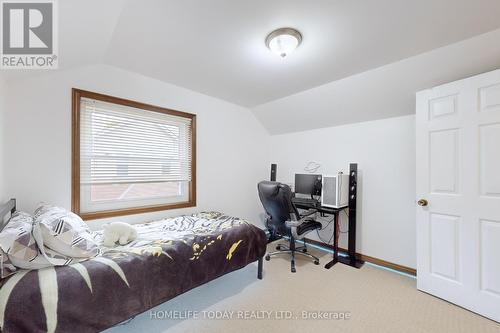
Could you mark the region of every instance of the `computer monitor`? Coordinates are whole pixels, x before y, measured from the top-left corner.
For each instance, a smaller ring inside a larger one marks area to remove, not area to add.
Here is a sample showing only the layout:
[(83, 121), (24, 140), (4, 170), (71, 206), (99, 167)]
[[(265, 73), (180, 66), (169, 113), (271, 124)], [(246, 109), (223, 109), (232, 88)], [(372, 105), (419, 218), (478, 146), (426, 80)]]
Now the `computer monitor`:
[(310, 195), (320, 195), (321, 191), (322, 175), (320, 174), (295, 174), (295, 193)]

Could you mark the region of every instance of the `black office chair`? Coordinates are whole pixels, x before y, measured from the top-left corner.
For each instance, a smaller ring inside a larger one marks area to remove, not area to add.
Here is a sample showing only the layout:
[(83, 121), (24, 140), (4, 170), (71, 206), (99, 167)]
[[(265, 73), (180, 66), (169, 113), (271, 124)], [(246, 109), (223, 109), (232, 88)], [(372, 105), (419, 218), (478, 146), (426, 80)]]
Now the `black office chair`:
[(260, 199), (267, 214), (267, 227), (271, 233), (290, 238), (289, 246), (283, 245), (276, 246), (277, 251), (266, 255), (265, 259), (269, 261), (271, 256), (287, 253), (291, 254), (291, 272), (296, 272), (295, 265), (295, 254), (299, 254), (314, 259), (314, 264), (319, 265), (319, 259), (311, 254), (307, 253), (307, 248), (304, 241), (304, 246), (298, 247), (295, 246), (295, 240), (303, 238), (308, 233), (314, 230), (321, 229), (322, 225), (309, 216), (315, 212), (310, 212), (305, 216), (301, 216), (292, 201), (292, 192), (289, 186), (278, 182), (267, 181), (263, 181), (258, 184), (258, 190)]

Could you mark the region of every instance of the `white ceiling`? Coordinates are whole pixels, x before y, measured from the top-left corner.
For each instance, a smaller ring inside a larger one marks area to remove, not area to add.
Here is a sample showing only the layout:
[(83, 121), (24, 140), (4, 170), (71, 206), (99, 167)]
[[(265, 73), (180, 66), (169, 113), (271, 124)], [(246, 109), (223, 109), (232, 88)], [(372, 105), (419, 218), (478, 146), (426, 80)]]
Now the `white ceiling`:
[[(64, 69), (89, 64), (104, 63), (132, 71), (247, 107), (254, 108), (263, 122), (268, 120), (261, 112), (270, 109), (271, 102), (330, 82), (335, 81), (500, 28), (500, 0), (286, 0), (143, 0), (65, 0), (58, 1), (60, 22), (59, 29), (60, 68)], [(284, 25), (298, 28), (304, 36), (302, 45), (287, 58), (282, 59), (265, 48), (264, 39), (269, 32)], [(7, 76), (37, 75), (36, 71), (20, 72), (9, 71)], [(307, 108), (294, 111), (306, 114), (316, 107), (309, 104)], [(364, 118), (363, 112), (353, 118)]]
[[(500, 27), (500, 0), (339, 0), (213, 0), (209, 1), (191, 0), (166, 1), (153, 0), (149, 1), (128, 1), (123, 9), (105, 58), (106, 63), (134, 71), (244, 106), (251, 107), (402, 59), (492, 30)], [(269, 32), (284, 25), (300, 29), (304, 39), (301, 46), (285, 60), (268, 51), (263, 41)]]

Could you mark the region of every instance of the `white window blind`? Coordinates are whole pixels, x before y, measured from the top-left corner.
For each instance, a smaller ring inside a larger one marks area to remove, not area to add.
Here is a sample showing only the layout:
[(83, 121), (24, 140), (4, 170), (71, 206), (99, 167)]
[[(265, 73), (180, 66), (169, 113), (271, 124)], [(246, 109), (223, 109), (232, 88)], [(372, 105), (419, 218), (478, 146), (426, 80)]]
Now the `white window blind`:
[(191, 140), (192, 120), (188, 118), (121, 105), (88, 98), (80, 98), (80, 204), (82, 212), (87, 212), (155, 205), (187, 201), (189, 196), (189, 186), (192, 163)]

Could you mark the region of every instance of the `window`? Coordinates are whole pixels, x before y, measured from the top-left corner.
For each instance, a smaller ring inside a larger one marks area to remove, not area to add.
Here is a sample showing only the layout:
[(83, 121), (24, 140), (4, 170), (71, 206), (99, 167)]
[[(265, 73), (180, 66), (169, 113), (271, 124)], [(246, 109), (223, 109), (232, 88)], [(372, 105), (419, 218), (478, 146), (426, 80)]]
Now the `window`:
[(73, 148), (72, 209), (86, 220), (169, 209), (196, 206), (195, 115), (85, 91), (73, 89)]

